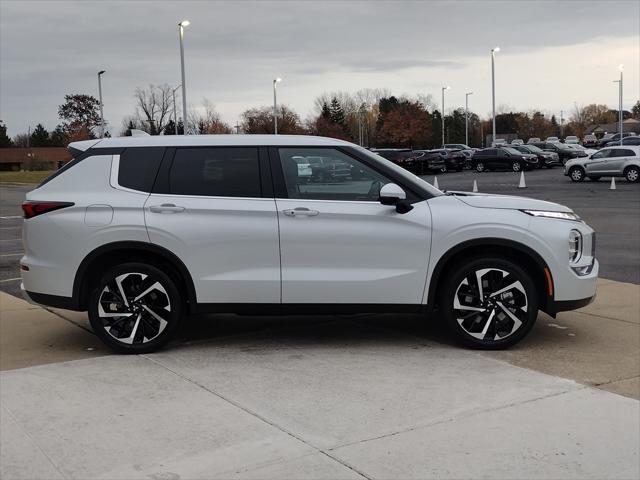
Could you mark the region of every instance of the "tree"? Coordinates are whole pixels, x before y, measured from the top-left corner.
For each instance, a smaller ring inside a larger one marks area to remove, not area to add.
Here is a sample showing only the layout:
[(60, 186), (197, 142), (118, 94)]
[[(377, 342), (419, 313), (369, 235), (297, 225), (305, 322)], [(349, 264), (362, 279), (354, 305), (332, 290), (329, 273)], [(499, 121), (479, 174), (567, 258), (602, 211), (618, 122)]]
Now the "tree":
[(59, 124), (50, 134), (50, 145), (54, 147), (66, 147), (69, 142), (69, 137), (63, 126)]
[(22, 133), (14, 136), (13, 141), (13, 146), (23, 148), (29, 147), (30, 145), (30, 136), (26, 133)]
[(145, 89), (137, 88), (134, 95), (136, 102), (136, 115), (138, 128), (152, 135), (159, 135), (164, 129), (170, 118), (170, 112), (173, 106), (172, 99), (172, 88), (166, 84), (158, 86), (151, 84)]
[(640, 120), (640, 100), (638, 100), (634, 105), (632, 108), (632, 115), (634, 119)]
[(344, 126), (345, 122), (345, 112), (337, 98), (334, 97), (331, 102), (329, 109), (329, 117), (332, 122), (337, 125)]
[[(243, 131), (247, 134), (274, 134), (274, 129), (273, 108), (267, 107), (252, 108), (243, 112), (241, 126)], [(301, 124), (299, 116), (285, 105), (280, 105), (278, 112), (278, 133), (283, 134), (304, 134), (305, 131)]]
[(616, 121), (617, 115), (611, 112), (608, 106), (601, 104), (591, 104), (586, 106), (583, 110), (584, 120), (587, 125), (591, 125), (608, 123), (612, 123)]
[(422, 104), (416, 101), (399, 100), (393, 96), (388, 99), (380, 99), (380, 111), (376, 136), (377, 146), (420, 148), (426, 148), (431, 140), (431, 117)]
[(197, 134), (229, 134), (233, 132), (232, 128), (221, 120), (220, 115), (216, 112), (213, 104), (205, 98), (203, 101), (203, 113), (194, 111), (189, 113), (189, 123), (195, 126)]
[(50, 145), (49, 133), (42, 124), (39, 123), (35, 128), (31, 135), (30, 144), (31, 147), (46, 147)]
[(5, 148), (14, 146), (13, 145), (13, 143), (10, 137), (8, 137), (7, 133), (7, 129), (6, 125), (0, 124), (0, 148)]
[(58, 111), (58, 115), (63, 121), (64, 128), (70, 133), (74, 131), (78, 131), (89, 132), (89, 139), (92, 135), (91, 130), (100, 125), (99, 102), (95, 97), (89, 95), (79, 94), (65, 95), (65, 103), (59, 106)]

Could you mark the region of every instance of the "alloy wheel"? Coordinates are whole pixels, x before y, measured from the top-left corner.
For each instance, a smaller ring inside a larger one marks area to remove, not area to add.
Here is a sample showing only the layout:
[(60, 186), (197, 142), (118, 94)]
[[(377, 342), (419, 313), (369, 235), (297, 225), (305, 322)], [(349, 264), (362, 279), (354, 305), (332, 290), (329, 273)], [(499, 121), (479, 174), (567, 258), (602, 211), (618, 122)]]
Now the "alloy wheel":
[(456, 290), (453, 301), (453, 310), (455, 318), (462, 329), (469, 335), (479, 340), (486, 341), (497, 341), (502, 340), (510, 336), (520, 329), (527, 321), (529, 303), (525, 289), (521, 281), (513, 274), (505, 270), (494, 268), (485, 268), (471, 272), (461, 281)]
[(570, 176), (572, 180), (577, 182), (582, 181), (584, 177), (584, 173), (582, 169), (578, 167), (574, 168), (570, 171)]
[(515, 162), (512, 164), (512, 168), (514, 172), (519, 172), (521, 169), (521, 164), (519, 162)]
[(104, 330), (117, 341), (128, 345), (148, 343), (156, 338), (164, 331), (168, 324), (171, 316), (171, 304), (168, 293), (160, 281), (148, 274), (137, 272), (130, 272), (117, 276), (107, 283), (100, 294), (98, 304), (98, 316), (101, 320)]
[(485, 166), (483, 162), (478, 162), (476, 165), (476, 170), (479, 172), (483, 172), (485, 170)]
[(627, 181), (632, 182), (637, 182), (640, 176), (640, 173), (638, 169), (634, 167), (632, 167), (627, 169), (626, 173), (626, 177)]

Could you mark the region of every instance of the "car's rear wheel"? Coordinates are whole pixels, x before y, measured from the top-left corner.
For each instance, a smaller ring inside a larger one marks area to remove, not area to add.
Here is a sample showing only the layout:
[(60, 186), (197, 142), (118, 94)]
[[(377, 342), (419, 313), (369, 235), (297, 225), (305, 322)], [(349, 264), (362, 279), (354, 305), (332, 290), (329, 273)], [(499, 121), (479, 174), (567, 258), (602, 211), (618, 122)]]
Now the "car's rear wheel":
[(476, 170), (479, 172), (484, 172), (485, 170), (485, 166), (484, 162), (477, 162), (476, 165)]
[(640, 169), (636, 166), (628, 166), (624, 171), (624, 175), (627, 181), (630, 182), (635, 183), (639, 181), (640, 179)]
[(477, 258), (470, 261), (462, 262), (453, 268), (444, 284), (439, 304), (447, 325), (461, 343), (474, 348), (491, 349), (507, 348), (522, 339), (532, 328), (537, 317), (538, 310), (537, 291), (533, 282), (528, 274), (510, 259), (496, 258)]
[(581, 182), (584, 180), (585, 176), (585, 170), (580, 167), (574, 166), (576, 167), (572, 167), (569, 171), (569, 176), (573, 182)]
[(522, 166), (521, 163), (516, 161), (517, 162), (513, 162), (512, 166), (512, 170), (515, 172), (519, 172), (522, 170)]
[(95, 333), (107, 346), (121, 353), (146, 353), (156, 350), (166, 344), (175, 334), (182, 316), (182, 299), (174, 281), (164, 272), (153, 266), (142, 263), (127, 263), (111, 268), (101, 277), (91, 295), (88, 310), (90, 322)]

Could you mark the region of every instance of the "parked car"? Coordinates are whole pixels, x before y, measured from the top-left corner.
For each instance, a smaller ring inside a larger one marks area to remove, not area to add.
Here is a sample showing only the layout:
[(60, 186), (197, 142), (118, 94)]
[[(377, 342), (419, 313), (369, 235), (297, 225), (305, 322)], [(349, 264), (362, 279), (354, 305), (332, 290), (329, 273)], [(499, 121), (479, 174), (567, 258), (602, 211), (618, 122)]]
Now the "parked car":
[(545, 142), (550, 143), (560, 142), (559, 138), (556, 136), (549, 136), (545, 141)]
[[(344, 181), (351, 177), (352, 173), (349, 164), (337, 161), (333, 158), (329, 157), (317, 156), (312, 155), (306, 157), (310, 167), (311, 171), (310, 181), (322, 183), (329, 181)], [(300, 164), (298, 164), (298, 172), (300, 169)]]
[(584, 136), (583, 141), (582, 143), (584, 147), (591, 148), (597, 147), (598, 143), (598, 138), (594, 135), (592, 134), (588, 134)]
[(542, 140), (538, 137), (532, 137), (527, 140), (527, 144), (531, 144), (540, 143), (541, 141)]
[(492, 141), (491, 146), (494, 147), (505, 145), (507, 145), (507, 143), (506, 139), (500, 138), (498, 138), (494, 140), (496, 141)]
[(524, 143), (525, 142), (521, 139), (514, 139), (509, 143), (513, 146), (518, 145), (523, 145)]
[[(144, 136), (90, 140), (69, 144), (75, 158), (25, 196), (23, 231), (25, 254), (20, 260), (23, 294), (34, 303), (87, 312), (92, 329), (105, 344), (118, 352), (139, 353), (154, 351), (172, 339), (187, 313), (222, 312), (261, 314), (387, 312), (431, 313), (435, 308), (459, 341), (474, 348), (506, 348), (518, 342), (531, 330), (540, 310), (551, 314), (588, 305), (595, 295), (599, 264), (595, 257), (594, 231), (566, 206), (528, 198), (479, 194), (444, 194), (419, 178), (370, 151), (339, 139), (281, 135), (195, 135), (191, 136)], [(295, 157), (317, 156), (350, 165), (350, 170), (361, 172), (360, 179), (336, 183), (309, 183), (300, 177)]]
[(566, 136), (564, 142), (566, 144), (579, 144), (579, 140), (577, 136)]
[(412, 163), (412, 159), (415, 155), (413, 150), (409, 149), (379, 148), (373, 148), (369, 150), (383, 157), (402, 167), (408, 166), (408, 164)]
[(428, 150), (418, 150), (413, 151), (413, 155), (410, 160), (407, 161), (404, 167), (408, 170), (417, 175), (421, 175), (438, 172), (445, 173), (447, 169), (444, 157), (437, 152), (435, 152)]
[(605, 147), (588, 157), (570, 160), (565, 165), (564, 174), (570, 177), (571, 181), (578, 182), (583, 181), (586, 176), (590, 179), (596, 181), (603, 176), (625, 177), (628, 182), (638, 182), (640, 178), (640, 146), (619, 146), (617, 147)]
[(534, 154), (523, 153), (512, 147), (499, 147), (497, 148), (487, 148), (475, 153), (473, 157), (473, 166), (479, 173), (488, 170), (506, 169), (518, 172), (524, 169), (538, 168), (538, 157)]
[(445, 161), (445, 171), (461, 171), (465, 168), (467, 161), (467, 157), (462, 150), (452, 149), (448, 149), (439, 149), (431, 150), (430, 154), (436, 153), (442, 157)]
[(558, 142), (545, 142), (541, 148), (546, 151), (556, 153), (559, 157), (559, 159), (563, 165), (569, 160), (573, 158), (582, 157), (586, 157), (587, 155), (585, 152), (562, 143)]
[[(626, 135), (622, 139), (622, 145), (633, 145), (637, 146), (640, 145), (640, 136), (636, 135), (628, 135), (624, 134)], [(619, 136), (617, 139), (608, 141), (604, 146), (613, 146), (620, 145)]]
[(472, 158), (474, 153), (477, 149), (472, 148), (465, 144), (445, 144), (442, 148), (453, 150), (457, 150), (463, 153), (466, 157), (466, 161), (465, 168), (470, 168)]
[(564, 145), (574, 150), (580, 151), (585, 153), (588, 155), (587, 156), (592, 154), (598, 151), (597, 149), (587, 148), (581, 145), (577, 144), (566, 144)]
[(560, 166), (561, 164), (558, 154), (553, 152), (547, 152), (533, 145), (521, 145), (513, 147), (520, 152), (523, 153), (536, 155), (538, 159), (538, 167), (541, 168), (545, 167), (550, 169), (554, 166)]

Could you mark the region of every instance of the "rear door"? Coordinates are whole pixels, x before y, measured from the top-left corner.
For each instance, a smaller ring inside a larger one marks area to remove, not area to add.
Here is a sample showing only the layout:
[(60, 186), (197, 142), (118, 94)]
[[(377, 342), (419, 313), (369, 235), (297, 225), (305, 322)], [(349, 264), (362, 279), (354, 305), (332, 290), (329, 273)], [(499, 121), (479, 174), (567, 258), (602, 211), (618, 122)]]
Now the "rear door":
[(631, 159), (635, 158), (635, 154), (633, 150), (626, 148), (617, 148), (613, 149), (612, 153), (607, 161), (607, 168), (610, 174), (615, 174), (622, 175), (623, 169), (627, 161)]
[[(282, 276), (282, 304), (311, 303), (371, 304), (419, 304), (422, 300), (430, 248), (431, 229), (430, 212), (427, 202), (414, 196), (412, 210), (404, 214), (397, 213), (395, 207), (382, 205), (379, 201), (379, 190), (384, 184), (392, 182), (390, 178), (370, 165), (336, 148), (287, 147), (270, 149), (270, 154), (274, 176), (280, 233)], [(298, 174), (294, 157), (322, 156), (329, 163), (348, 164), (350, 172), (349, 178), (309, 181)]]
[(198, 303), (280, 303), (280, 267), (278, 229), (275, 202), (273, 198), (270, 177), (265, 151), (256, 147), (179, 147), (165, 157), (152, 193), (145, 204), (145, 215), (150, 241), (171, 251), (181, 259), (188, 269), (194, 281)]

